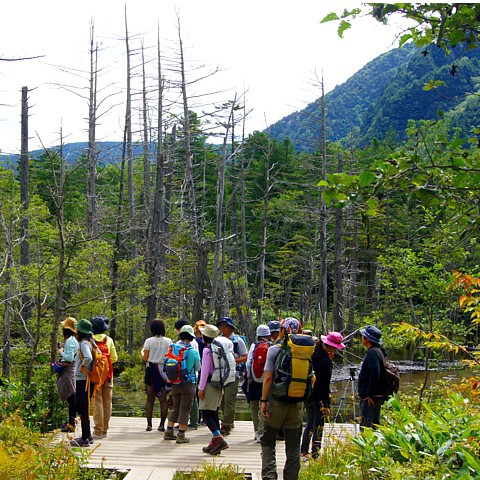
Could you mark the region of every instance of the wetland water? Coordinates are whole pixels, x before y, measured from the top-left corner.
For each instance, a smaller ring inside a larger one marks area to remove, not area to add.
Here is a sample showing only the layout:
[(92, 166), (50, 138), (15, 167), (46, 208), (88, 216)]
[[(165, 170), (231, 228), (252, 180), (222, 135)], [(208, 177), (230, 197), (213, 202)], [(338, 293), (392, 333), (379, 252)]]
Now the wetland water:
[[(351, 366), (342, 366), (334, 365), (331, 387), (332, 395), (331, 415), (339, 422), (348, 422), (353, 418), (354, 410), (354, 405), (352, 401), (352, 385), (356, 391), (356, 383), (359, 369), (359, 365)], [(133, 391), (116, 381), (114, 385), (113, 402), (113, 415), (120, 416), (144, 416), (144, 412), (146, 396), (143, 390)], [(398, 361), (401, 371), (400, 390), (405, 392), (414, 390), (422, 386), (425, 376), (423, 364), (418, 362), (406, 362)], [(429, 371), (429, 383), (448, 382), (455, 383), (470, 375), (470, 371), (465, 368), (461, 368), (446, 362)], [(237, 400), (236, 419), (241, 420), (251, 420), (249, 407), (243, 394), (240, 389)], [(159, 418), (159, 403), (156, 401), (154, 418)], [(358, 416), (358, 404), (355, 404), (356, 413)]]

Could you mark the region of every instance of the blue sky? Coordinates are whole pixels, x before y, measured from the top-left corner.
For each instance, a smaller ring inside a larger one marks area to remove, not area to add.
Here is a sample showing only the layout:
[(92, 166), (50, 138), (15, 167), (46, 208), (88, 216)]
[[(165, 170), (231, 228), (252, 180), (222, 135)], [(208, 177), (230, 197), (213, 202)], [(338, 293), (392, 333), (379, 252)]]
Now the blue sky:
[[(245, 92), (246, 107), (250, 112), (245, 123), (245, 132), (261, 130), (292, 112), (301, 109), (321, 95), (317, 79), (323, 74), (327, 92), (346, 80), (373, 58), (395, 46), (400, 26), (386, 27), (369, 18), (359, 19), (343, 39), (337, 38), (335, 24), (321, 24), (320, 20), (334, 8), (336, 2), (313, 0), (286, 1), (282, 0), (125, 0), (85, 0), (79, 2), (23, 0), (2, 5), (2, 27), (0, 31), (0, 59), (43, 56), (39, 59), (19, 62), (0, 62), (0, 148), (3, 153), (18, 152), (20, 145), (20, 102), (22, 85), (30, 88), (30, 150), (58, 145), (61, 131), (65, 142), (86, 141), (86, 130), (90, 21), (94, 19), (96, 41), (100, 44), (99, 63), (99, 98), (104, 98), (104, 110), (97, 129), (97, 140), (120, 140), (122, 136), (124, 108), (125, 47), (124, 42), (124, 9), (126, 4), (132, 48), (138, 51), (143, 42), (151, 86), (155, 75), (154, 56), (158, 27), (165, 57), (173, 58), (177, 38), (176, 11), (180, 17), (182, 33), (191, 78), (218, 69), (222, 71), (189, 88), (199, 110), (208, 110), (212, 101), (228, 100)], [(342, 8), (360, 6), (359, 2), (341, 2)], [(195, 70), (200, 63), (205, 65), (204, 70)], [(140, 56), (136, 55), (133, 63), (137, 65)], [(153, 93), (149, 102), (156, 103)]]

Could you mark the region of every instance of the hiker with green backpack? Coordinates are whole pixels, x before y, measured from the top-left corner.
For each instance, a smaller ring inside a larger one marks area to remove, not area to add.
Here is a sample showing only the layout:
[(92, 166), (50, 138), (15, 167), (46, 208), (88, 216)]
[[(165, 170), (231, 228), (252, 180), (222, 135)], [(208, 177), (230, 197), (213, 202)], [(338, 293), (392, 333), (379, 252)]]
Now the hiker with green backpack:
[(301, 334), (302, 328), (300, 321), (289, 316), (282, 321), (280, 332), (280, 342), (272, 346), (268, 349), (262, 392), (261, 405), (262, 413), (266, 422), (265, 431), (261, 438), (262, 458), (262, 480), (276, 480), (278, 477), (276, 469), (276, 447), (277, 433), (284, 427), (286, 460), (283, 471), (283, 480), (297, 480), (301, 466), (300, 453), (300, 441), (302, 433), (303, 409), (303, 404), (308, 394), (308, 388), (312, 380), (312, 371), (311, 360), (315, 347), (315, 342), (311, 336)]

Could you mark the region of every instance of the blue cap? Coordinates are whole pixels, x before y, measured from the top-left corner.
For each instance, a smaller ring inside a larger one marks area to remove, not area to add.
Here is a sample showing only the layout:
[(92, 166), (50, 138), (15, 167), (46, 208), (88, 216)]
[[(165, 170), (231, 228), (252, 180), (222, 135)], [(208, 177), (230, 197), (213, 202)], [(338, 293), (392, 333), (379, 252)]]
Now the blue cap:
[(278, 321), (270, 321), (268, 324), (268, 326), (270, 330), (270, 332), (279, 332), (281, 327), (281, 323)]
[(219, 327), (223, 323), (225, 323), (230, 326), (235, 330), (235, 325), (233, 321), (230, 317), (221, 317), (219, 321), (217, 322), (216, 326)]

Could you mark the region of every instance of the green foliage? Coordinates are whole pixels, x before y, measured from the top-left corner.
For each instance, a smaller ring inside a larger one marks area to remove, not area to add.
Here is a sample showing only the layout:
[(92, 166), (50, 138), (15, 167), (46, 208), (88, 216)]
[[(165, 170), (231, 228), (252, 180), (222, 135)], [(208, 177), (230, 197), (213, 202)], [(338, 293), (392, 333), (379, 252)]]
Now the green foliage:
[(468, 393), (464, 396), (442, 387), (438, 392), (430, 397), (430, 403), (423, 403), (417, 406), (407, 397), (392, 397), (382, 411), (383, 415), (382, 423), (377, 430), (366, 429), (356, 437), (351, 438), (346, 444), (338, 443), (329, 449), (317, 460), (310, 460), (308, 468), (301, 471), (300, 480), (307, 480), (321, 478), (341, 478), (347, 480), (383, 479), (396, 480), (404, 479), (477, 478), (479, 471), (480, 444), (479, 440), (480, 418), (478, 398)]
[(239, 469), (236, 465), (226, 464), (218, 466), (214, 464), (205, 463), (202, 467), (183, 472), (184, 471), (177, 471), (174, 475), (173, 480), (245, 480), (245, 473)]
[(134, 391), (141, 390), (144, 386), (144, 371), (142, 365), (134, 365), (136, 366), (127, 367), (120, 373), (119, 377), (121, 381)]

